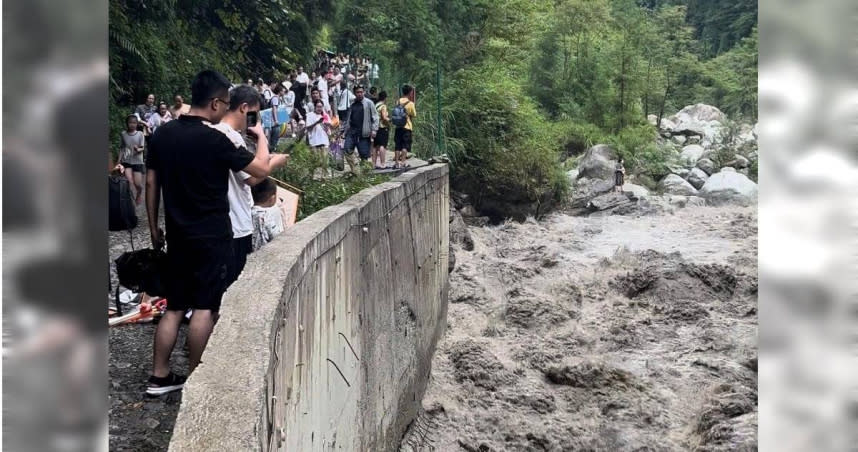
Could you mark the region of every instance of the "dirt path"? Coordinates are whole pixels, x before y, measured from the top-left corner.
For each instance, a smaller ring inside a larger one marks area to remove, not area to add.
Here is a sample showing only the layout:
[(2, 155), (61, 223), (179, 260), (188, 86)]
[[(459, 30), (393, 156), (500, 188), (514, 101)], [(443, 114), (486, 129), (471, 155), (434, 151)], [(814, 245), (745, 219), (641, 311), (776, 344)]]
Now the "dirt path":
[(473, 252), (456, 249), (457, 267), (452, 274), (447, 334), (438, 344), (429, 387), (422, 403), (426, 411), (415, 423), (403, 443), (403, 450), (474, 451), (673, 450), (755, 450), (757, 421), (756, 358), (756, 214), (755, 209), (698, 207), (678, 210), (675, 215), (589, 218), (554, 215), (544, 221), (470, 229), (476, 246)]
[[(156, 398), (149, 398), (144, 395), (145, 386), (152, 367), (152, 348), (155, 326), (151, 323), (113, 327), (109, 331), (109, 447), (111, 451), (167, 451), (181, 399), (179, 392)], [(109, 232), (109, 250), (111, 281), (114, 288), (117, 282), (113, 261), (124, 252), (131, 250), (131, 241), (128, 232)], [(132, 232), (134, 247), (138, 249), (151, 246), (145, 208), (140, 205), (137, 209), (138, 225)], [(185, 342), (186, 325), (182, 325), (172, 357), (173, 370), (186, 376), (188, 363)], [(163, 223), (163, 206), (161, 210)]]

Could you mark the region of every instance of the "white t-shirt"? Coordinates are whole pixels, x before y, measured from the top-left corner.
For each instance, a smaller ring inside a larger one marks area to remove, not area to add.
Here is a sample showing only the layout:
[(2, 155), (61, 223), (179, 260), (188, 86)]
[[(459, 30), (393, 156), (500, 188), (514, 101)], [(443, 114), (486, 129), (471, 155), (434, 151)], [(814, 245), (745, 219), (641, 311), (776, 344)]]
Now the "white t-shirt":
[(290, 90), (289, 89), (284, 97), (284, 105), (289, 108), (293, 108), (294, 106), (295, 97), (295, 93)]
[(337, 109), (341, 111), (344, 110), (348, 110), (349, 106), (354, 102), (355, 96), (350, 90), (347, 89), (339, 91), (337, 98)]
[(229, 170), (228, 198), (230, 209), (229, 214), (234, 238), (240, 238), (252, 235), (253, 229), (251, 214), (251, 210), (253, 203), (251, 188), (246, 182), (251, 176), (243, 171), (235, 172)]
[(324, 111), (329, 113), (331, 112), (329, 102), (328, 89), (328, 85), (326, 80), (322, 77), (319, 77), (317, 87), (320, 93), (321, 98), (323, 102)]
[[(233, 238), (241, 238), (251, 235), (253, 231), (253, 226), (251, 214), (251, 210), (253, 203), (251, 188), (245, 181), (252, 176), (242, 171), (237, 172), (229, 171), (228, 182), (228, 200), (230, 208), (229, 214), (233, 232)], [(234, 143), (241, 143), (241, 147), (245, 145), (243, 136), (223, 121), (213, 126), (223, 133)]]
[[(308, 131), (308, 138), (310, 146), (317, 146), (321, 145), (328, 146), (331, 144), (323, 122)], [(322, 117), (314, 112), (308, 112), (306, 122), (308, 126), (312, 125)]]
[(306, 73), (302, 72), (298, 74), (297, 73), (296, 81), (299, 83), (305, 84), (309, 85), (310, 82), (309, 77)]

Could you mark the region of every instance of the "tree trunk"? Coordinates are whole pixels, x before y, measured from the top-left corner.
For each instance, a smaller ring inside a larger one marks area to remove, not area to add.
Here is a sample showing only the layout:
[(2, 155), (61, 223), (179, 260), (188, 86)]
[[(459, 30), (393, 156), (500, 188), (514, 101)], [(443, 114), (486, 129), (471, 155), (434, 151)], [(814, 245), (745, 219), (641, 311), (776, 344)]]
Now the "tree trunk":
[(621, 130), (624, 126), (624, 104), (626, 68), (625, 41), (625, 33), (624, 35), (624, 41), (621, 53), (621, 61), (620, 86), (618, 112), (618, 126), (617, 131)]
[(648, 60), (647, 72), (645, 85), (644, 100), (644, 118), (646, 119), (649, 115), (649, 94), (651, 89), (650, 84), (651, 80), (652, 56)]
[(657, 120), (657, 124), (661, 125), (661, 121), (663, 117), (666, 104), (666, 100), (668, 97), (671, 85), (670, 83), (669, 68), (666, 68), (665, 72), (666, 80), (664, 95), (661, 103), (659, 112)]

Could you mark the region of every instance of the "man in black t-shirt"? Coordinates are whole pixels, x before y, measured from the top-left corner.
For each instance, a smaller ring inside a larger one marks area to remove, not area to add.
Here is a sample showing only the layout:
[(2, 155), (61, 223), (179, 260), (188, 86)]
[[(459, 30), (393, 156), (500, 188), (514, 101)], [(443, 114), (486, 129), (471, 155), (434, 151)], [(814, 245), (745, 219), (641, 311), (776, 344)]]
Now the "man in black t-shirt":
[(158, 212), (162, 190), (164, 199), (167, 252), (166, 286), (167, 310), (157, 327), (153, 355), (153, 370), (146, 393), (152, 395), (159, 395), (181, 389), (185, 378), (170, 372), (169, 360), (184, 313), (189, 309), (194, 310), (188, 333), (190, 372), (197, 366), (212, 330), (227, 285), (232, 257), (232, 234), (227, 193), (229, 171), (243, 171), (254, 177), (266, 178), (270, 170), (267, 140), (260, 124), (247, 130), (258, 142), (255, 157), (243, 144), (232, 141), (215, 126), (225, 115), (230, 105), (230, 82), (221, 74), (214, 71), (203, 71), (196, 76), (192, 84), (191, 110), (185, 115), (158, 128), (151, 140), (147, 163), (146, 203), (153, 249), (161, 249), (165, 243), (163, 233), (158, 227)]

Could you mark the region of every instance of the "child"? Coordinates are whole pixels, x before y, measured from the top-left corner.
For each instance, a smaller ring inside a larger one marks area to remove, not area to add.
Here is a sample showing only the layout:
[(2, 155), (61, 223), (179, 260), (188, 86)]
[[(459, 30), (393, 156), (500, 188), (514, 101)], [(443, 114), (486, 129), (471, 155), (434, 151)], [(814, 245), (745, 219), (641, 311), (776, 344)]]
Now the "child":
[(328, 165), (328, 157), (329, 153), (328, 148), (330, 144), (329, 134), (330, 132), (330, 120), (326, 115), (324, 111), (324, 106), (322, 100), (316, 100), (314, 106), (314, 112), (307, 112), (307, 121), (308, 139), (309, 145), (317, 151), (320, 157), (322, 174), (321, 179), (327, 178)]
[(135, 200), (138, 205), (142, 202), (143, 190), (143, 172), (144, 164), (143, 160), (144, 142), (144, 133), (138, 130), (138, 121), (137, 116), (132, 114), (126, 117), (126, 130), (121, 133), (121, 140), (120, 163), (124, 168), (124, 173), (129, 182), (135, 189)]
[(615, 176), (615, 186), (614, 191), (622, 194), (622, 188), (624, 184), (624, 177), (625, 173), (624, 162), (623, 158), (619, 158), (619, 159), (616, 165)]
[(277, 189), (275, 184), (270, 178), (265, 178), (262, 182), (252, 187), (252, 193), (254, 204), (251, 210), (253, 227), (252, 242), (252, 249), (255, 251), (273, 239), (273, 237), (283, 232), (284, 226), (281, 209), (277, 205)]

